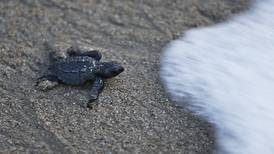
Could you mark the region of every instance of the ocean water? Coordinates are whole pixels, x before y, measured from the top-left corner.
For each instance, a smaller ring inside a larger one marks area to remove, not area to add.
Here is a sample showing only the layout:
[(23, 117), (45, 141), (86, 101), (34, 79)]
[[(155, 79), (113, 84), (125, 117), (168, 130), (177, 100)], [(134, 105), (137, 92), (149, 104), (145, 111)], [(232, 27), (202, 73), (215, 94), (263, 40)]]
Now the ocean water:
[(161, 68), (160, 75), (167, 91), (170, 95), (173, 101), (191, 110), (205, 118), (215, 126), (217, 143), (218, 145), (217, 149), (218, 153), (245, 154), (274, 154), (274, 0), (256, 0), (249, 10), (237, 15), (225, 22), (209, 27), (194, 29), (187, 31), (180, 39), (171, 41), (163, 50), (161, 61)]

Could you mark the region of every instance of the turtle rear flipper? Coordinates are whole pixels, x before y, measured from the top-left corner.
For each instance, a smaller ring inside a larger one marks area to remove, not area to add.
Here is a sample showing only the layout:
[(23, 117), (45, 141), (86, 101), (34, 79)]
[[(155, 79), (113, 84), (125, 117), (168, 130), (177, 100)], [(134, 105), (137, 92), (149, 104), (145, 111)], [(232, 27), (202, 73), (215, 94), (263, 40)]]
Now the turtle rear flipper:
[(36, 85), (35, 85), (39, 90), (46, 91), (52, 89), (58, 85), (59, 83), (59, 81), (56, 76), (52, 75), (45, 75), (37, 79)]

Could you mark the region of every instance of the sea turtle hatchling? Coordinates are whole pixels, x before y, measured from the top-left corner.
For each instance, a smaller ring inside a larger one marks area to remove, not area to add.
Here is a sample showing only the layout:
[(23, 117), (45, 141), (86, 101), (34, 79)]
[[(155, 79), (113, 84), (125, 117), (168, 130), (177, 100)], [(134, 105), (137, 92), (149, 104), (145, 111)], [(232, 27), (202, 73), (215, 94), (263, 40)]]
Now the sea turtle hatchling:
[(70, 85), (82, 85), (88, 82), (92, 83), (89, 93), (90, 99), (88, 105), (97, 99), (99, 94), (104, 88), (104, 83), (105, 79), (117, 76), (119, 74), (125, 70), (121, 65), (116, 62), (110, 61), (112, 62), (100, 62), (101, 57), (102, 57), (98, 50), (89, 50), (78, 48), (72, 47), (67, 50), (68, 56), (63, 58), (52, 56), (55, 54), (50, 54), (50, 57), (53, 63), (48, 70), (48, 74), (38, 78), (37, 86), (44, 82), (51, 82), (56, 84), (50, 84), (41, 90), (49, 90), (55, 86), (59, 83)]

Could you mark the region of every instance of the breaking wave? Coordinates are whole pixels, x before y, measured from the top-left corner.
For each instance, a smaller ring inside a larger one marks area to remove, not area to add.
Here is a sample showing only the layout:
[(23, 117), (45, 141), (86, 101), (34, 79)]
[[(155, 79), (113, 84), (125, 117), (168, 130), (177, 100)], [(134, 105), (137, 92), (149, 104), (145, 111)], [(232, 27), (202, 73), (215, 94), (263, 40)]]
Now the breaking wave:
[(247, 154), (274, 154), (274, 0), (258, 0), (248, 11), (235, 17), (226, 22), (209, 27), (194, 29), (186, 32), (182, 38), (172, 41), (163, 49), (160, 74), (167, 91), (170, 95), (171, 99), (195, 112), (209, 120), (216, 127), (216, 135), (218, 147), (218, 153)]

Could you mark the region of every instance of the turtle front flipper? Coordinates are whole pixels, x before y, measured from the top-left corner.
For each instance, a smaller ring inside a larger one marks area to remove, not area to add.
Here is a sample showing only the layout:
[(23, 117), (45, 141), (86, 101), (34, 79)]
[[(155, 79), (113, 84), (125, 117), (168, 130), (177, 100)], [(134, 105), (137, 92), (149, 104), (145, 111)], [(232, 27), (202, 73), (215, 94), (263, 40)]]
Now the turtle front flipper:
[(89, 96), (90, 98), (88, 103), (87, 106), (89, 109), (92, 105), (92, 101), (93, 102), (98, 99), (98, 96), (102, 91), (104, 87), (104, 81), (103, 79), (98, 77), (99, 78), (96, 78), (92, 85), (91, 90), (90, 88)]
[(91, 57), (99, 61), (102, 57), (101, 53), (97, 50), (92, 50), (84, 48), (74, 47), (74, 46), (67, 49), (67, 54), (70, 56), (86, 56)]

